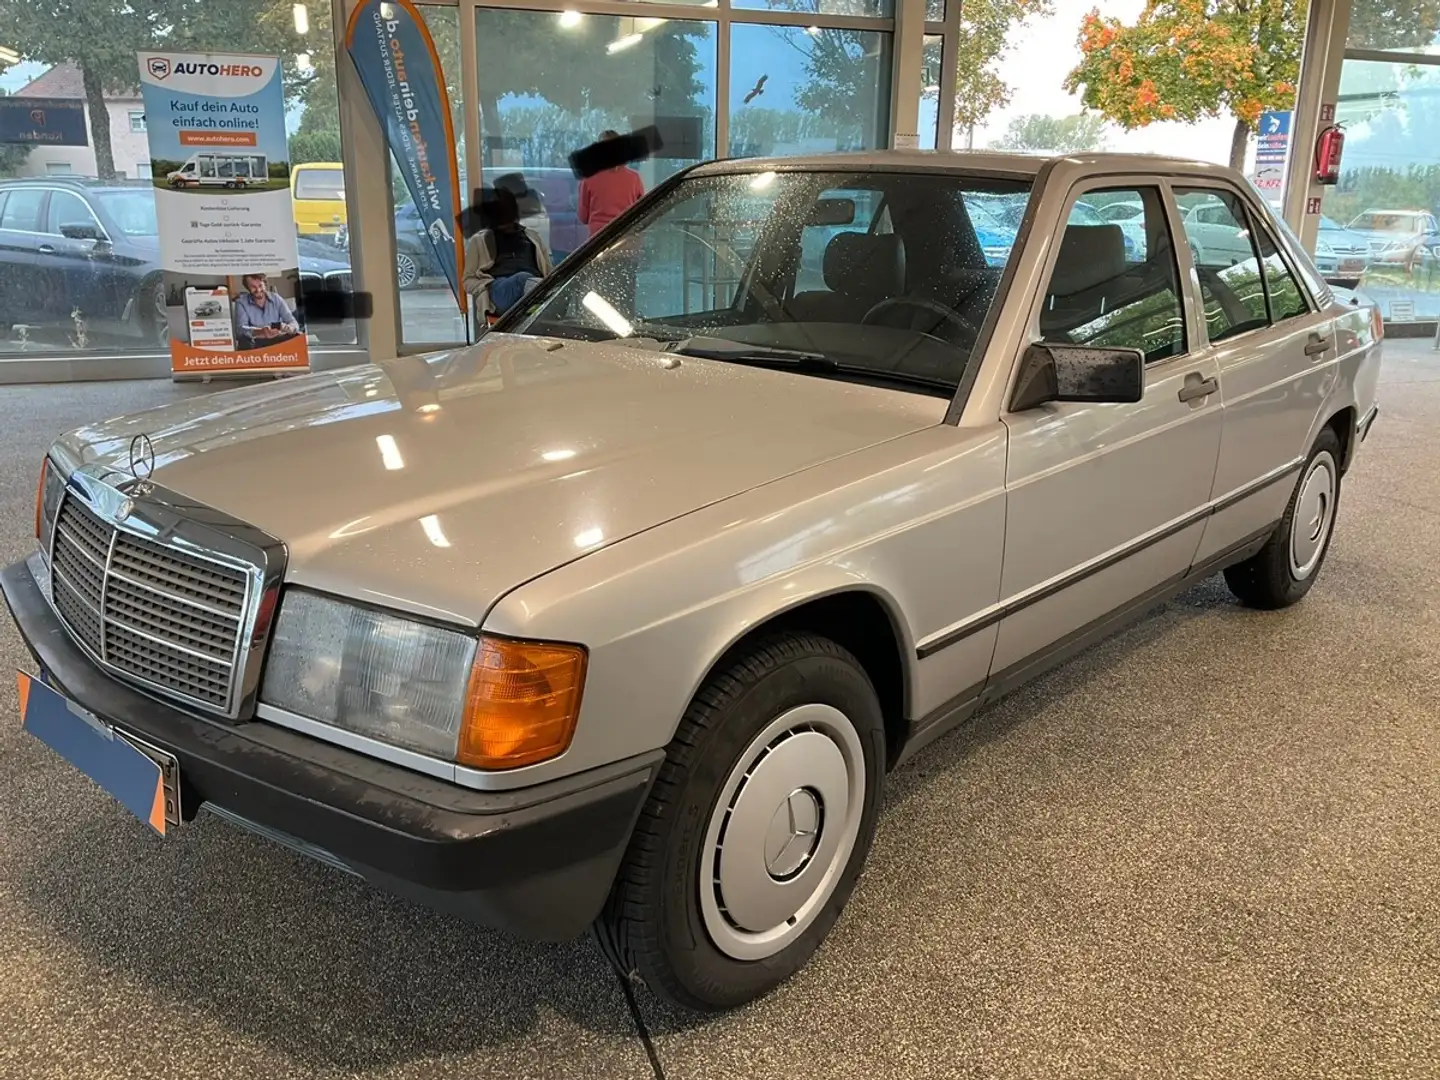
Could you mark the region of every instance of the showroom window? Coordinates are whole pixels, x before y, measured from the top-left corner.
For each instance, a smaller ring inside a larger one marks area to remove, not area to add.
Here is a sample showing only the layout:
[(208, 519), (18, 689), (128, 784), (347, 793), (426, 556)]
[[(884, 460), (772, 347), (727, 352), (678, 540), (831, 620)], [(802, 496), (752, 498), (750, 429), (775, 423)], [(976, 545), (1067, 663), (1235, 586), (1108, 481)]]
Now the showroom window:
[(1433, 134), (1440, 129), (1440, 15), (1431, 4), (1397, 5), (1376, 0), (1354, 0), (1336, 104), (1336, 122), (1344, 125), (1346, 143), (1338, 185), (1324, 190), (1323, 212), (1314, 253), (1325, 276), (1343, 285), (1354, 285), (1377, 305), (1388, 323), (1433, 322), (1440, 318), (1440, 233), (1434, 216), (1440, 211), (1440, 146)]
[[(74, 100), (86, 105), (86, 135), (82, 145), (0, 144), (0, 194), (8, 190), (21, 210), (41, 196), (22, 194), (22, 183), (44, 180), (51, 191), (41, 219), (9, 236), (0, 257), (0, 361), (74, 355), (106, 356), (123, 366), (129, 356), (154, 358), (128, 370), (157, 374), (168, 371), (167, 328), (156, 314), (156, 290), (160, 282), (146, 117), (132, 86), (110, 88), (98, 102), (85, 102), (85, 51), (66, 62), (62, 44), (47, 39), (44, 25), (26, 23), (6, 42), (22, 59), (0, 71), (0, 91), (13, 96)], [(331, 5), (317, 0), (258, 0), (251, 11), (252, 35), (234, 21), (232, 7), (221, 0), (199, 0), (184, 6), (184, 48), (271, 53), (284, 56), (287, 115), (292, 161), (341, 161)], [(335, 244), (333, 233), (322, 238), (300, 237), (300, 271), (308, 287), (349, 288), (348, 253)], [(180, 30), (159, 18), (142, 27), (116, 7), (113, 34), (133, 67), (134, 50), (170, 48)], [(356, 341), (354, 323), (309, 328), (312, 348)], [(94, 224), (103, 239), (72, 235), (63, 246), (52, 241), (61, 226)], [(109, 140), (96, 140), (88, 129), (88, 114), (98, 107), (109, 114)], [(102, 79), (111, 85), (117, 77), (107, 67)], [(105, 244), (98, 257), (90, 257), (96, 244)]]

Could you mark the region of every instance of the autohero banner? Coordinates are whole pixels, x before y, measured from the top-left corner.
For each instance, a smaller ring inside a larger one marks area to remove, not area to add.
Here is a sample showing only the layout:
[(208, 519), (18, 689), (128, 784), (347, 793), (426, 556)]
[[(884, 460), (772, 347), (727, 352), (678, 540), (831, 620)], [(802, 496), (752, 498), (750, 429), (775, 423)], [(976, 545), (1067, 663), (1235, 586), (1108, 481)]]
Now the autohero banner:
[(299, 288), (299, 257), (292, 205), (281, 61), (277, 56), (145, 52), (137, 53), (149, 147), (174, 376), (233, 374), (308, 369), (309, 361)]
[(353, 11), (346, 30), (346, 45), (366, 94), (383, 127), (389, 147), (399, 167), (420, 218), (420, 224), (462, 311), (466, 309), (466, 294), (461, 287), (463, 243), (455, 237), (462, 204), (453, 120), (440, 62), (423, 16), (410, 0), (364, 0)]

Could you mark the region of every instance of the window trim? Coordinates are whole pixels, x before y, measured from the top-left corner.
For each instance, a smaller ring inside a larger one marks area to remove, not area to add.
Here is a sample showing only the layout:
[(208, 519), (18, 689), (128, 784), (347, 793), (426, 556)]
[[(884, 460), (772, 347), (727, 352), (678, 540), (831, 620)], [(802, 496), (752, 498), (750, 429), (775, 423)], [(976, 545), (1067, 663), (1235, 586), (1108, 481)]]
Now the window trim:
[[(1060, 202), (1057, 226), (1062, 237), (1076, 202), (1087, 193), (1100, 191), (1153, 189), (1157, 193), (1162, 216), (1171, 235), (1172, 251), (1181, 306), (1184, 339), (1182, 349), (1174, 355), (1145, 364), (1148, 385), (1151, 371), (1162, 372), (1174, 363), (1194, 356), (1204, 338), (1197, 338), (1195, 289), (1189, 285), (1186, 270), (1192, 268), (1187, 258), (1182, 263), (1175, 242), (1179, 222), (1169, 176), (1125, 173), (1092, 175), (1072, 184)], [(1039, 270), (1038, 285), (1031, 298), (1018, 351), (1011, 359), (1011, 369), (1003, 398), (1005, 404), (1001, 414), (1008, 414), (1024, 352), (1032, 344), (1044, 344), (1039, 322), (1061, 245), (1058, 241), (1051, 245)], [(1118, 226), (1118, 222), (1106, 222)]]
[[(1252, 246), (1259, 264), (1259, 248), (1253, 241), (1254, 229), (1260, 228), (1280, 255), (1282, 261), (1300, 289), (1301, 296), (1307, 307), (1306, 313), (1298, 318), (1313, 315), (1323, 310), (1320, 300), (1313, 294), (1305, 275), (1298, 272), (1287, 244), (1280, 241), (1265, 215), (1257, 206), (1257, 200), (1249, 191), (1223, 177), (1181, 176), (1171, 178), (1172, 197), (1174, 188), (1223, 190), (1239, 197), (1242, 208), (1246, 211), (1252, 233)], [(1206, 347), (1229, 347), (1234, 343), (1243, 341), (1251, 335), (1271, 332), (1281, 326), (1269, 318), (1269, 305), (1268, 286), (1264, 286), (1264, 274), (1261, 268), (1262, 287), (1266, 287), (1267, 324), (1215, 342), (1210, 340), (1208, 326), (1203, 316), (1203, 306), (1198, 277), (1189, 251), (1188, 237), (1183, 259), (1193, 275), (1192, 289), (1196, 306), (1200, 312), (1199, 329), (1203, 334)], [(1175, 209), (1179, 208), (1177, 199)]]
[(65, 188), (51, 187), (47, 189), (47, 197), (45, 205), (44, 220), (37, 232), (42, 235), (64, 237), (61, 233), (51, 232), (49, 228), (51, 207), (57, 194), (69, 195), (75, 198), (84, 206), (92, 222), (100, 233), (100, 239), (104, 242), (109, 242), (109, 235), (95, 211), (94, 207), (82, 196), (78, 193)]

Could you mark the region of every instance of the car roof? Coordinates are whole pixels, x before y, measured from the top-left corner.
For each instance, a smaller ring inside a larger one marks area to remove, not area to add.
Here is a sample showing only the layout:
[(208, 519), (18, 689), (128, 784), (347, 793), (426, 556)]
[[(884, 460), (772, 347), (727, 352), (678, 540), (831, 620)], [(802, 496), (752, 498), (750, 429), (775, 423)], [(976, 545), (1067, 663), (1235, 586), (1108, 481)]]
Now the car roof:
[(1162, 155), (1100, 152), (1057, 156), (1000, 151), (887, 149), (883, 150), (760, 158), (728, 159), (701, 165), (694, 172), (699, 175), (764, 171), (816, 171), (874, 169), (909, 171), (973, 171), (1034, 178), (1048, 165), (1078, 174), (1093, 173), (1181, 174), (1235, 179), (1240, 175), (1226, 166)]

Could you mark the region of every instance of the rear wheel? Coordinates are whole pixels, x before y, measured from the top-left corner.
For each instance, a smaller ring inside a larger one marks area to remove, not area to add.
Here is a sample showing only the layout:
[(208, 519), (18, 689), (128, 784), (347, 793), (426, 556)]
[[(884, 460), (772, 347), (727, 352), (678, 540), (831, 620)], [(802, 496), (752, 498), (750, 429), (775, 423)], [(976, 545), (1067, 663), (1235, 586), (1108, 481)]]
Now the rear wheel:
[(1305, 464), (1283, 519), (1262, 550), (1251, 558), (1224, 571), (1229, 588), (1244, 605), (1262, 609), (1279, 609), (1296, 603), (1308, 593), (1322, 567), (1333, 532), (1339, 502), (1341, 479), (1340, 471), (1341, 447), (1334, 430), (1327, 427), (1319, 436)]
[(146, 340), (162, 349), (169, 349), (170, 335), (165, 293), (163, 280), (156, 279), (142, 286), (137, 302), (139, 306), (141, 327)]
[(420, 271), (417, 259), (410, 253), (403, 251), (397, 251), (396, 258), (396, 264), (397, 286), (402, 289), (411, 289), (418, 283), (420, 276)]
[(865, 670), (845, 649), (817, 635), (782, 635), (761, 643), (706, 682), (682, 720), (597, 930), (626, 971), (636, 971), (655, 992), (688, 1009), (713, 1010), (740, 1006), (769, 992), (805, 964), (831, 929), (853, 888), (871, 844), (884, 774), (885, 747), (881, 707)]

